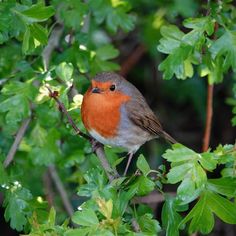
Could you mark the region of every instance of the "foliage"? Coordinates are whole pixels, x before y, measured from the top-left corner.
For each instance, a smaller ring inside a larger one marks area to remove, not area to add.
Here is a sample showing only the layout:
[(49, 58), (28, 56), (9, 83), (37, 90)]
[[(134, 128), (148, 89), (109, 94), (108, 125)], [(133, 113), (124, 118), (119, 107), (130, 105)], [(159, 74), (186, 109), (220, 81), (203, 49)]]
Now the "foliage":
[[(162, 53), (167, 55), (162, 59), (159, 68), (165, 80), (175, 78), (183, 80), (194, 77), (204, 77), (209, 84), (222, 83), (226, 74), (234, 76), (236, 65), (236, 38), (235, 23), (236, 9), (230, 0), (214, 2), (208, 1), (208, 5), (201, 6), (195, 1), (174, 1), (170, 4), (162, 0), (147, 4), (143, 1), (105, 0), (71, 0), (61, 1), (57, 0), (47, 1), (48, 6), (42, 1), (21, 0), (0, 1), (0, 85), (1, 89), (0, 100), (0, 183), (4, 198), (5, 218), (12, 228), (29, 235), (64, 235), (68, 236), (79, 235), (156, 235), (161, 231), (171, 236), (180, 235), (182, 229), (190, 233), (197, 232), (208, 234), (213, 230), (216, 217), (229, 224), (236, 224), (236, 209), (235, 204), (236, 190), (236, 153), (235, 144), (218, 145), (215, 150), (199, 153), (181, 144), (175, 144), (163, 153), (163, 158), (170, 164), (170, 168), (161, 166), (156, 171), (151, 168), (144, 155), (140, 155), (135, 163), (137, 171), (129, 176), (116, 178), (110, 183), (97, 157), (93, 154), (89, 143), (76, 135), (68, 123), (65, 116), (60, 114), (54, 101), (50, 98), (48, 88), (56, 92), (79, 127), (84, 131), (80, 116), (80, 107), (83, 94), (89, 83), (88, 78), (101, 71), (119, 70), (118, 59), (120, 51), (121, 38), (134, 30), (140, 29), (140, 38), (152, 55), (158, 55), (161, 59)], [(48, 173), (52, 165), (56, 166), (70, 197), (77, 187), (78, 200), (73, 205), (78, 208), (69, 220), (58, 196), (55, 200), (55, 208), (48, 209), (47, 197), (44, 190), (45, 186), (42, 180)], [(161, 212), (161, 221), (156, 219), (152, 209), (138, 201), (139, 197), (150, 195), (154, 191), (159, 192), (165, 200)], [(30, 123), (10, 166), (6, 168), (3, 164), (15, 139), (14, 136), (28, 117)], [(122, 151), (106, 147), (106, 153), (110, 164), (116, 169), (123, 160), (117, 153)], [(236, 125), (236, 85), (233, 85), (234, 97), (227, 101), (233, 105), (232, 125)], [(163, 191), (167, 185), (176, 185), (177, 189), (174, 197)], [(210, 174), (216, 172), (217, 168), (221, 168), (221, 175), (213, 179)], [(183, 25), (178, 26), (175, 20), (180, 16), (184, 18)], [(143, 16), (144, 12), (154, 8), (148, 18)], [(207, 12), (204, 16), (198, 12), (200, 7)], [(53, 45), (52, 40), (58, 41), (58, 45)]]

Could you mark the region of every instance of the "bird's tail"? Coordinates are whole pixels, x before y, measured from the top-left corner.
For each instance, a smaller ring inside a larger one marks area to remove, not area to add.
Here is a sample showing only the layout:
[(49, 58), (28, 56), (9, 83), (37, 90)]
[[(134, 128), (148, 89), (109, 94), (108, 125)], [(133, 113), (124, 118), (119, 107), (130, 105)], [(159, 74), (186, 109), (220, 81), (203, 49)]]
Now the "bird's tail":
[(164, 131), (162, 133), (162, 137), (166, 139), (166, 140), (172, 144), (178, 143), (176, 140), (167, 133)]

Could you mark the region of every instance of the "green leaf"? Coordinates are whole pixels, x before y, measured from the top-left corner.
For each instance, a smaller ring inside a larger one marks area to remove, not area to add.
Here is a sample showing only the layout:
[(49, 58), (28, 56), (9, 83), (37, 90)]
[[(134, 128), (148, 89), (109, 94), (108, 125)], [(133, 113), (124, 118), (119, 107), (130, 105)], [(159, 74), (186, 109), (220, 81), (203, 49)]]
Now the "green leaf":
[(228, 178), (230, 177), (226, 178), (213, 179), (209, 179), (207, 183), (207, 188), (210, 190), (220, 194), (224, 195), (228, 197), (235, 197), (236, 195), (236, 179), (234, 178)]
[(30, 31), (29, 27), (26, 27), (26, 30), (24, 34), (22, 48), (23, 53), (26, 54), (26, 52), (28, 52), (31, 46), (30, 45), (31, 41), (30, 43)]
[(95, 17), (96, 23), (100, 24), (105, 21), (106, 23), (106, 27), (113, 33), (115, 33), (118, 29), (118, 27), (127, 32), (132, 30), (134, 28), (134, 24), (135, 18), (131, 15), (127, 14), (127, 13), (130, 9), (130, 4), (126, 1), (115, 1), (99, 0), (95, 1), (89, 0), (89, 5)]
[(172, 145), (173, 150), (169, 149), (168, 148), (164, 154), (163, 153), (163, 158), (167, 159), (170, 162), (179, 162), (191, 160), (196, 160), (198, 158), (199, 154), (188, 148), (183, 145), (178, 143), (179, 144), (176, 144)]
[(52, 207), (51, 207), (48, 218), (48, 223), (52, 228), (55, 224), (56, 216), (56, 212), (54, 208)]
[(236, 67), (236, 31), (232, 31), (226, 30), (222, 36), (218, 39), (213, 42), (209, 50), (210, 50), (213, 59), (215, 59), (218, 57), (223, 57), (223, 60), (221, 64), (220, 65), (223, 69), (225, 71), (229, 69), (230, 66), (234, 71)]
[[(57, 144), (58, 141), (60, 137), (60, 133), (54, 128), (51, 128), (48, 132), (37, 124), (32, 132), (30, 141), (28, 142), (32, 145), (32, 149), (29, 153), (29, 155), (35, 165), (48, 165), (54, 163), (56, 159), (60, 157), (60, 150)], [(35, 135), (37, 136), (32, 136)]]
[(47, 20), (49, 18), (54, 15), (55, 12), (53, 7), (51, 6), (45, 6), (41, 3), (37, 3), (39, 4), (32, 5), (29, 9), (19, 12), (23, 15), (27, 17), (30, 21), (31, 22), (39, 22)]
[(72, 217), (72, 221), (77, 224), (79, 225), (86, 226), (90, 226), (90, 227), (98, 224), (99, 222), (97, 217), (95, 213), (92, 209), (84, 209), (81, 211), (76, 211)]
[[(174, 49), (170, 55), (160, 64), (158, 68), (160, 71), (164, 71), (164, 73), (163, 75), (165, 80), (170, 80), (174, 75), (179, 79), (187, 79), (185, 78), (191, 74), (190, 72), (189, 74), (190, 67), (189, 69), (190, 64), (189, 63), (187, 69), (185, 65), (186, 62), (184, 61), (188, 60), (192, 53), (192, 46), (188, 45), (181, 44), (178, 48)], [(192, 67), (191, 70), (192, 72)]]
[(203, 33), (205, 30), (209, 36), (213, 34), (214, 30), (214, 20), (209, 16), (205, 16), (207, 17), (195, 18), (189, 18), (185, 20), (184, 19), (183, 25), (187, 28), (198, 30), (199, 30)]
[(88, 13), (88, 5), (82, 1), (75, 0), (71, 0), (69, 1), (64, 1), (63, 4), (63, 8), (59, 9), (63, 21), (68, 28), (71, 28), (77, 31), (78, 31), (82, 28), (85, 23), (84, 18)]
[(162, 218), (163, 226), (166, 231), (166, 236), (179, 236), (179, 223), (180, 223), (182, 219), (180, 215), (180, 214), (177, 213), (175, 205), (174, 198), (168, 197), (166, 197), (166, 199), (162, 209), (161, 218)]
[(97, 49), (96, 52), (96, 56), (100, 58), (102, 60), (107, 60), (116, 58), (119, 54), (119, 51), (116, 49), (115, 49), (113, 45), (108, 44), (108, 45), (103, 46)]
[(178, 183), (179, 182), (185, 178), (185, 177), (188, 173), (190, 171), (193, 169), (194, 165), (193, 163), (184, 163), (186, 164), (179, 165), (174, 167), (170, 169), (169, 173), (167, 174), (168, 182), (172, 184)]
[(161, 27), (161, 33), (163, 37), (163, 38), (160, 39), (160, 43), (157, 48), (158, 50), (159, 51), (166, 54), (171, 54), (176, 49), (180, 46), (182, 38), (184, 35), (184, 33), (178, 29), (179, 28), (173, 25), (168, 25), (170, 26), (165, 26)]
[(99, 197), (96, 201), (99, 207), (99, 211), (108, 219), (111, 219), (113, 207), (113, 203), (112, 199), (110, 199), (107, 201), (103, 200), (105, 199), (100, 198)]
[(204, 169), (208, 170), (209, 171), (210, 171), (215, 169), (217, 164), (217, 160), (214, 153), (206, 152), (207, 153), (202, 153), (201, 155), (200, 162)]
[(198, 232), (198, 231), (204, 234), (207, 234), (211, 232), (213, 228), (214, 224), (214, 218), (210, 208), (209, 209), (208, 202), (209, 202), (206, 194), (203, 194), (199, 200), (195, 205), (193, 208), (185, 218), (181, 221), (180, 225), (182, 225), (186, 223), (191, 220), (191, 222), (189, 228), (189, 233), (191, 234), (194, 232)]
[(229, 224), (236, 224), (236, 205), (231, 202), (227, 199), (219, 195), (209, 191), (207, 192), (208, 204), (209, 208), (223, 221)]
[[(12, 96), (0, 103), (0, 112), (7, 112), (6, 119), (6, 123), (9, 124), (13, 124), (11, 125), (17, 124), (17, 123), (30, 115), (29, 103), (27, 99), (23, 95), (19, 94), (19, 95)], [(17, 110), (16, 108), (17, 106)]]
[(138, 157), (137, 164), (137, 168), (139, 168), (146, 177), (150, 171), (150, 168), (148, 163), (143, 155), (142, 154)]
[(161, 228), (158, 221), (154, 219), (152, 215), (148, 213), (147, 213), (144, 215), (139, 217), (138, 219), (138, 223), (140, 227), (142, 232), (147, 234), (148, 235), (157, 235), (157, 233), (161, 231)]
[[(7, 182), (7, 174), (1, 161), (0, 164), (0, 185), (8, 183)], [(1, 153), (0, 156), (1, 158)]]
[(70, 81), (72, 79), (73, 71), (74, 69), (72, 64), (70, 63), (63, 62), (61, 63), (57, 66), (55, 70), (58, 77), (59, 77), (63, 80), (66, 81)]
[(47, 30), (40, 25), (36, 23), (34, 23), (29, 26), (32, 37), (37, 40), (40, 44), (45, 45), (47, 44), (47, 37), (48, 35)]
[(18, 183), (15, 182), (10, 188), (7, 192), (3, 204), (6, 208), (4, 215), (6, 221), (10, 221), (10, 226), (18, 231), (22, 231), (27, 222), (27, 217), (29, 209), (29, 202), (32, 198), (30, 191), (24, 188), (20, 187)]
[(177, 197), (181, 202), (186, 204), (192, 201), (198, 197), (199, 193), (196, 193), (195, 188), (195, 184), (192, 178), (188, 177), (186, 178), (185, 178), (179, 186), (177, 190)]
[(148, 178), (144, 176), (139, 176), (135, 182), (130, 189), (135, 189), (135, 190), (137, 193), (137, 195), (145, 195), (149, 193), (154, 190), (155, 186), (155, 183), (151, 180)]

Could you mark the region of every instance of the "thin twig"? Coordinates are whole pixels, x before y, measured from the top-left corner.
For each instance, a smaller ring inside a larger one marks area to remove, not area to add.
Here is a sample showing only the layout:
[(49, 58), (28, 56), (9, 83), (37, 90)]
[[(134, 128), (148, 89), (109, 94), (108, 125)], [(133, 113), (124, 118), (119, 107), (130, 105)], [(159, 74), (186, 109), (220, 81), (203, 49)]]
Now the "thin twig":
[(74, 212), (73, 208), (69, 200), (69, 198), (67, 192), (64, 187), (60, 178), (58, 174), (55, 166), (54, 165), (50, 165), (52, 166), (49, 166), (49, 172), (53, 181), (55, 184), (56, 188), (59, 193), (62, 200), (64, 206), (69, 216), (72, 216)]
[(64, 114), (65, 114), (70, 124), (77, 134), (82, 137), (90, 141), (91, 144), (95, 147), (94, 150), (95, 153), (99, 159), (103, 168), (105, 171), (110, 182), (118, 176), (118, 174), (116, 170), (111, 168), (111, 167), (105, 155), (104, 149), (102, 144), (100, 145), (94, 145), (97, 141), (91, 137), (84, 133), (78, 128), (73, 120), (67, 111), (64, 105), (58, 98), (58, 92), (52, 91), (47, 85), (47, 89), (49, 90), (49, 96), (55, 100), (58, 105), (60, 111)]
[(203, 149), (202, 147), (203, 152), (207, 151), (209, 147), (211, 132), (212, 121), (213, 111), (213, 93), (214, 85), (208, 83), (207, 96), (207, 100), (206, 117), (206, 123), (204, 135), (203, 142)]
[(8, 167), (11, 162), (12, 162), (18, 147), (28, 127), (31, 120), (31, 117), (27, 118), (22, 122), (22, 123), (17, 133), (14, 141), (3, 164), (5, 168)]
[(64, 105), (58, 98), (57, 95), (58, 97), (58, 92), (53, 91), (47, 86), (46, 86), (49, 91), (49, 96), (55, 100), (58, 105), (60, 111), (64, 114), (65, 114), (70, 124), (75, 131), (76, 133), (77, 134), (86, 139), (89, 140), (91, 139), (91, 137), (84, 133), (78, 128), (73, 120), (67, 111), (67, 110)]
[(44, 172), (43, 179), (43, 184), (45, 191), (44, 190), (46, 197), (46, 199), (48, 203), (50, 208), (53, 206), (54, 196), (54, 194), (52, 186), (52, 179), (50, 177), (50, 172), (49, 167), (45, 173)]

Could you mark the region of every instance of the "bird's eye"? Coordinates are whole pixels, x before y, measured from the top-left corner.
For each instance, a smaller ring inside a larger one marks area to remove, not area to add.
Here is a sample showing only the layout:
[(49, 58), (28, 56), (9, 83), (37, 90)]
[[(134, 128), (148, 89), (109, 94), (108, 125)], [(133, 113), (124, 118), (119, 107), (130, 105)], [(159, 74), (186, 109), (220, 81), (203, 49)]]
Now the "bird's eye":
[(110, 86), (110, 91), (114, 91), (116, 88), (116, 86), (114, 84)]

